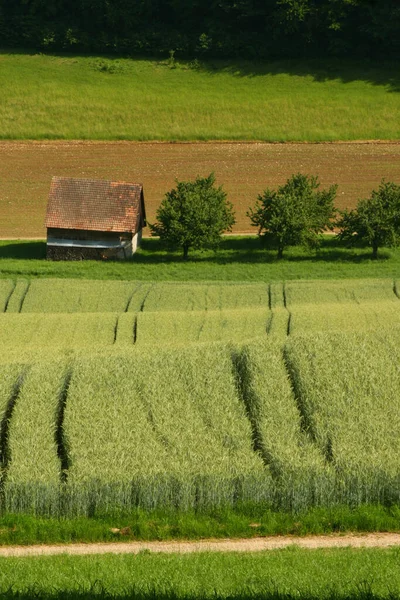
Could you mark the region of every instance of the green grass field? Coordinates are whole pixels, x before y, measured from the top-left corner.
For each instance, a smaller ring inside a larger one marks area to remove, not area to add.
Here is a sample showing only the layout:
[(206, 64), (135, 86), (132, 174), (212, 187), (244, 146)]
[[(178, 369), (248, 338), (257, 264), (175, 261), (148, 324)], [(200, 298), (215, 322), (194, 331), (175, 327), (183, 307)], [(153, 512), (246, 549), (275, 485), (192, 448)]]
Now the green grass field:
[(168, 540), (180, 539), (191, 540), (210, 538), (250, 538), (262, 536), (285, 535), (307, 535), (359, 533), (382, 531), (387, 532), (399, 532), (400, 506), (364, 505), (353, 507), (346, 506), (316, 507), (294, 513), (290, 511), (274, 510), (252, 503), (247, 503), (235, 508), (223, 507), (201, 512), (190, 511), (184, 512), (171, 509), (144, 510), (137, 508), (126, 514), (116, 513), (98, 515), (91, 518), (85, 516), (64, 518), (11, 513), (0, 516), (0, 546), (88, 542), (112, 542)]
[(0, 85), (3, 93), (0, 102), (0, 138), (7, 139), (163, 140), (248, 140), (281, 141), (385, 140), (398, 139), (400, 111), (399, 82), (397, 65), (373, 64), (350, 61), (282, 61), (263, 64), (245, 63), (207, 63), (197, 68), (186, 62), (179, 62), (171, 69), (167, 61), (159, 61), (34, 54), (1, 53)]
[[(184, 262), (180, 252), (168, 252), (157, 239), (144, 239), (140, 249), (130, 261), (59, 261), (45, 261), (46, 247), (45, 241), (12, 241), (0, 240), (0, 279), (16, 279), (61, 278), (87, 280), (132, 280), (144, 282), (164, 281), (193, 282), (212, 281), (251, 282), (267, 282), (290, 280), (328, 279), (397, 278), (400, 272), (400, 249), (383, 248), (377, 260), (372, 260), (370, 248), (349, 248), (338, 242), (334, 236), (324, 236), (319, 250), (315, 253), (310, 253), (299, 247), (289, 248), (283, 260), (277, 260), (276, 252), (264, 248), (256, 236), (228, 236), (223, 239), (217, 253), (211, 250), (193, 252), (190, 260)], [(22, 297), (25, 290), (20, 287), (19, 291)]]
[(262, 553), (257, 555), (234, 553), (223, 554), (203, 553), (195, 555), (160, 555), (142, 554), (135, 556), (94, 556), (78, 557), (68, 556), (0, 559), (0, 593), (4, 599), (41, 597), (49, 600), (103, 598), (149, 600), (155, 598), (162, 600), (254, 600), (259, 597), (268, 600), (292, 600), (300, 598), (307, 600), (394, 600), (400, 596), (399, 549), (379, 550), (303, 550), (292, 548), (285, 550)]

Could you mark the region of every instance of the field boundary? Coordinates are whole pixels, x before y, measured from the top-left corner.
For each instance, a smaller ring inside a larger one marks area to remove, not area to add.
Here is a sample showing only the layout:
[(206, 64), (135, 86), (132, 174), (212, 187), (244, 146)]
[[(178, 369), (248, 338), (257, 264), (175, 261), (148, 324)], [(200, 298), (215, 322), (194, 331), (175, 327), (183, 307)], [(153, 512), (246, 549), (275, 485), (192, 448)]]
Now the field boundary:
[(46, 545), (14, 546), (0, 547), (0, 557), (19, 557), (60, 555), (64, 554), (73, 555), (127, 554), (152, 553), (182, 554), (206, 552), (257, 552), (277, 550), (295, 546), (304, 549), (355, 548), (387, 548), (400, 545), (400, 533), (375, 533), (363, 535), (335, 535), (313, 536), (273, 536), (261, 538), (216, 540), (212, 539), (196, 541), (167, 541), (129, 542)]
[(371, 139), (361, 139), (347, 140), (343, 139), (333, 140), (276, 140), (270, 141), (263, 139), (202, 139), (170, 140), (148, 139), (144, 140), (130, 139), (80, 139), (56, 138), (52, 139), (22, 138), (9, 139), (0, 137), (0, 144), (15, 145), (24, 145), (28, 144), (37, 145), (82, 145), (109, 144), (128, 145), (132, 144), (145, 145), (171, 145), (175, 146), (184, 145), (276, 145), (286, 146), (309, 145), (383, 145), (387, 144), (400, 145), (400, 139), (396, 138), (388, 139), (383, 138)]

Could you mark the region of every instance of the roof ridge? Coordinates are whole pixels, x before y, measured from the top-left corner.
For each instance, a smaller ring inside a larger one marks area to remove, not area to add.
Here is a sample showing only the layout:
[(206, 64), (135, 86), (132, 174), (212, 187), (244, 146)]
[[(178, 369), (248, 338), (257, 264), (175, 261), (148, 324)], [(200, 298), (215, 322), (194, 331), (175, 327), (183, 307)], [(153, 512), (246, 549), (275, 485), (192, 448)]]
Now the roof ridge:
[(123, 180), (119, 180), (101, 179), (77, 177), (60, 176), (56, 176), (52, 176), (52, 181), (56, 180), (73, 181), (81, 182), (82, 181), (96, 182), (115, 184), (128, 185), (135, 186), (139, 186), (143, 188), (143, 182), (130, 182)]

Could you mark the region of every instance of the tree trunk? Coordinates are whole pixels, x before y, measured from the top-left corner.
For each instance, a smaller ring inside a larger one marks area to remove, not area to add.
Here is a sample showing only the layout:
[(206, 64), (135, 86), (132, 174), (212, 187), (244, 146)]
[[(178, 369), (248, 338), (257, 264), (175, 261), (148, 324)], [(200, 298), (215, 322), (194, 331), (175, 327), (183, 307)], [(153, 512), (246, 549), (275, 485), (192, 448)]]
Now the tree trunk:
[(372, 257), (373, 259), (377, 259), (378, 257), (378, 243), (374, 241), (372, 245)]
[(283, 257), (283, 253), (284, 247), (282, 246), (278, 246), (278, 252), (277, 257), (278, 259), (282, 259)]
[(187, 260), (188, 259), (189, 245), (183, 245), (183, 256), (184, 260)]

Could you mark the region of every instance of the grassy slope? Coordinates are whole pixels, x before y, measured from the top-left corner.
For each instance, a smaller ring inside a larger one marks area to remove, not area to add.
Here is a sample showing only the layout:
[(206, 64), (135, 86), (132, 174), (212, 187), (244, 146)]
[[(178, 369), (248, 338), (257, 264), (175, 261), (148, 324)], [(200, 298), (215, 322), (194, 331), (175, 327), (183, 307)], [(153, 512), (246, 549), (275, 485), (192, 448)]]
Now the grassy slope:
[(102, 262), (94, 261), (70, 262), (66, 261), (54, 262), (45, 260), (45, 242), (34, 242), (0, 241), (0, 278), (32, 278), (45, 277), (111, 280), (182, 281), (203, 281), (208, 280), (231, 281), (275, 281), (303, 279), (379, 278), (397, 278), (400, 273), (400, 250), (383, 249), (378, 260), (371, 260), (371, 251), (365, 248), (357, 249), (349, 249), (339, 243), (331, 236), (326, 236), (317, 254), (308, 253), (300, 248), (289, 249), (284, 260), (278, 261), (275, 252), (265, 250), (256, 237), (228, 237), (223, 240), (219, 251), (193, 252), (191, 260), (184, 262), (179, 253), (171, 253), (164, 250), (158, 240), (152, 239), (144, 240), (142, 249), (128, 262)]
[(211, 553), (188, 555), (87, 556), (77, 557), (68, 556), (0, 559), (0, 588), (3, 598), (14, 598), (21, 591), (19, 598), (35, 597), (34, 590), (39, 591), (47, 598), (130, 598), (171, 600), (175, 598), (197, 600), (209, 598), (218, 599), (283, 598), (287, 600), (302, 598), (306, 600), (327, 598), (344, 599), (368, 598), (369, 600), (399, 597), (400, 587), (399, 554), (397, 549), (383, 550), (318, 550), (308, 551), (292, 548), (284, 550), (262, 553), (256, 555), (235, 553), (225, 554)]
[(199, 70), (182, 63), (173, 68), (164, 62), (125, 59), (115, 60), (84, 57), (32, 55), (3, 53), (0, 57), (0, 86), (2, 90), (0, 105), (0, 137), (4, 139), (190, 140), (224, 140), (307, 141), (370, 139), (397, 139), (399, 135), (400, 104), (398, 71), (394, 66), (347, 62), (292, 61), (257, 64), (251, 63), (205, 64)]

